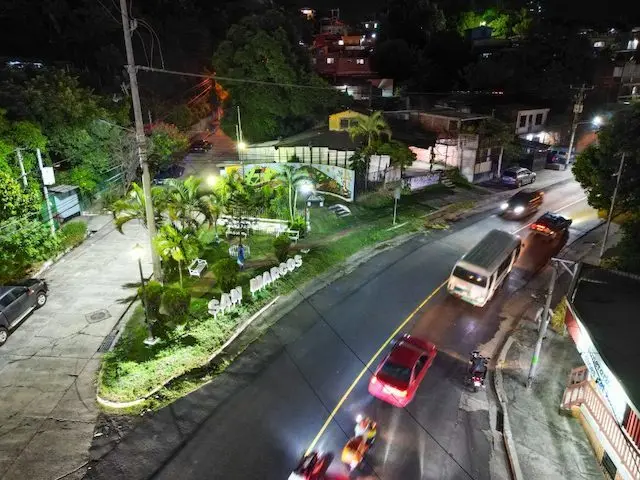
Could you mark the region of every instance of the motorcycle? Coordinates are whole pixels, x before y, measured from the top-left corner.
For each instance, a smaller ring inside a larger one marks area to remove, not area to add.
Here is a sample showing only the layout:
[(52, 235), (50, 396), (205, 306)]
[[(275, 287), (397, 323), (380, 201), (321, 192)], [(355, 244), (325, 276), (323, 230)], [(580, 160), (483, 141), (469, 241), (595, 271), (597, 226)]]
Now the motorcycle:
[(473, 351), (469, 360), (468, 377), (467, 375), (466, 383), (473, 386), (474, 392), (478, 392), (479, 389), (485, 387), (485, 380), (487, 372), (487, 366), (489, 359), (488, 357), (484, 357), (480, 355), (479, 351)]
[(342, 462), (346, 465), (350, 473), (357, 469), (362, 463), (369, 450), (377, 437), (377, 424), (368, 418), (364, 418), (360, 415), (356, 418), (357, 424), (354, 430), (355, 435), (349, 440), (343, 449), (341, 458)]
[(303, 456), (298, 465), (292, 472), (289, 477), (289, 480), (319, 480), (323, 478), (325, 473), (328, 468), (331, 461), (331, 458), (329, 454), (323, 455), (316, 452), (311, 452)]

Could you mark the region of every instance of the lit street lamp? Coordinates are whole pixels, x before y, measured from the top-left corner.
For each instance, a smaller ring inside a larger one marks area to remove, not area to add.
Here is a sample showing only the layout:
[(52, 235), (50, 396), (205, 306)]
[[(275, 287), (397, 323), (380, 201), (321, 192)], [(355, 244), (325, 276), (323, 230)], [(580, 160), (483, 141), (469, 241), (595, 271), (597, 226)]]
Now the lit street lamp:
[(306, 195), (305, 202), (305, 218), (306, 230), (308, 233), (311, 229), (310, 216), (310, 208), (309, 196), (313, 193), (314, 189), (314, 185), (310, 182), (302, 182), (298, 188), (301, 194)]
[(573, 125), (572, 130), (569, 147), (567, 154), (567, 162), (570, 162), (574, 144), (575, 138), (576, 133), (578, 125), (590, 124), (598, 129), (604, 122), (603, 116), (595, 116), (592, 120), (588, 121), (580, 122), (575, 122)]
[(151, 324), (149, 320), (148, 314), (146, 293), (146, 289), (141, 260), (144, 253), (144, 247), (137, 243), (133, 248), (132, 253), (133, 257), (137, 260), (139, 269), (141, 286), (141, 298), (143, 306), (145, 321), (148, 331), (148, 337), (144, 341), (145, 344), (149, 346), (154, 345), (159, 340), (153, 336)]

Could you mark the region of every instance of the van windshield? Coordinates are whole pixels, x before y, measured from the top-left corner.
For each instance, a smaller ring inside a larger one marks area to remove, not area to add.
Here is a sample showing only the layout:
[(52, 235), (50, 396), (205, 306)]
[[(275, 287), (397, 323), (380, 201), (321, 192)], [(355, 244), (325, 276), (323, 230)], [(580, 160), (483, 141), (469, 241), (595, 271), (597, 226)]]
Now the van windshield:
[(487, 277), (478, 274), (470, 271), (459, 266), (456, 266), (453, 271), (452, 275), (467, 282), (483, 287), (487, 287)]

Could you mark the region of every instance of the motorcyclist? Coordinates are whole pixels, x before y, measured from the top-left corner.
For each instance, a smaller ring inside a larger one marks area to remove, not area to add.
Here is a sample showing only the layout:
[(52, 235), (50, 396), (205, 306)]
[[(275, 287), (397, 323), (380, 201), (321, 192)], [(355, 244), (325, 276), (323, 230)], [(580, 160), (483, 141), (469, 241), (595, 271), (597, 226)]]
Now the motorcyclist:
[(360, 436), (364, 437), (366, 441), (369, 445), (373, 443), (376, 437), (377, 433), (377, 423), (368, 417), (364, 417), (360, 415), (356, 418), (357, 422), (355, 429), (355, 435), (356, 437)]
[(480, 355), (479, 351), (473, 351), (470, 358), (469, 363), (470, 363), (469, 372), (471, 376), (480, 376), (484, 382), (487, 372), (487, 367), (488, 359)]
[(288, 480), (309, 480), (316, 479), (322, 470), (323, 462), (317, 452), (313, 451), (303, 456), (299, 463), (290, 476)]

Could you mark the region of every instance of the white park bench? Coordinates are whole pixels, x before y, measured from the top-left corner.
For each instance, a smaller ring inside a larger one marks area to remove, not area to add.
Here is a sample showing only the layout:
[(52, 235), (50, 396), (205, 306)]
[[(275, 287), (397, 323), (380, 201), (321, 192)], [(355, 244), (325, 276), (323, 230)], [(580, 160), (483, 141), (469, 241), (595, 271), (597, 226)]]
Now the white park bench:
[(289, 238), (293, 243), (297, 243), (298, 239), (299, 241), (300, 232), (297, 230), (291, 230), (289, 229), (284, 232)]
[(190, 276), (200, 277), (201, 274), (208, 264), (206, 260), (197, 258), (188, 266), (188, 269)]

